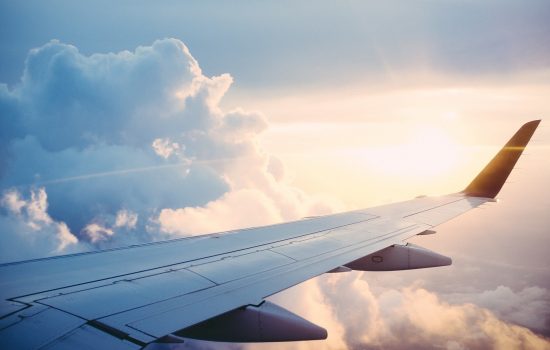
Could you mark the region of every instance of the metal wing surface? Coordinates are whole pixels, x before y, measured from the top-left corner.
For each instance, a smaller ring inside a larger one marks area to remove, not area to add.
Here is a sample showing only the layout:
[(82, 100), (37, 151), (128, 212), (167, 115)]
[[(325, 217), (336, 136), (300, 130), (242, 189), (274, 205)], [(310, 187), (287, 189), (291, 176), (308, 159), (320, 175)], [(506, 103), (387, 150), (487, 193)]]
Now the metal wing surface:
[[(495, 197), (540, 121), (534, 121), (524, 125), (467, 188), (461, 193), (438, 197), (425, 197), (379, 207), (273, 225), (94, 252), (52, 257), (0, 265), (0, 347), (28, 349), (69, 349), (80, 348), (139, 349), (155, 342), (178, 342), (187, 336), (213, 340), (240, 341), (270, 341), (326, 338), (324, 330), (283, 309), (263, 303), (265, 298), (304, 281), (327, 272), (349, 270), (389, 270), (448, 265), (450, 259), (415, 246), (404, 245), (405, 241), (414, 235), (430, 233), (434, 227), (486, 202)], [(254, 324), (261, 313), (264, 318), (262, 328)], [(292, 327), (280, 327), (288, 321)]]

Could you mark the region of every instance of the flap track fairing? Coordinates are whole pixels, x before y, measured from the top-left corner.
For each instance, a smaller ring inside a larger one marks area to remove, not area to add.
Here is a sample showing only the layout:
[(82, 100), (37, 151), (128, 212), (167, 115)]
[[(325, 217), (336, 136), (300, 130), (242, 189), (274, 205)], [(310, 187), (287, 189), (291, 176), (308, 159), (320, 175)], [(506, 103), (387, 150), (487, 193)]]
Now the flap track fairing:
[(197, 339), (211, 341), (234, 342), (277, 342), (288, 341), (321, 340), (327, 338), (327, 332), (324, 328), (320, 327), (285, 309), (268, 301), (265, 301), (258, 306), (251, 305), (237, 309), (174, 333), (178, 337)]

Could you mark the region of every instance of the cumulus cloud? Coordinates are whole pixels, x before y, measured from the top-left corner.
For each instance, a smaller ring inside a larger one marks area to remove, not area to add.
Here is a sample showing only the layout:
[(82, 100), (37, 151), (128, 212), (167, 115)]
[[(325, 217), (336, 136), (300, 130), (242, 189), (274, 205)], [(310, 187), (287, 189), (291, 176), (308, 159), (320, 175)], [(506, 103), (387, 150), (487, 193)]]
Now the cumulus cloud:
[[(0, 84), (0, 118), (2, 137), (0, 144), (2, 159), (0, 187), (15, 189), (4, 199), (13, 214), (25, 209), (27, 214), (42, 213), (52, 222), (62, 222), (76, 238), (97, 248), (169, 238), (174, 235), (183, 235), (276, 222), (333, 210), (336, 204), (309, 196), (285, 183), (282, 163), (259, 147), (257, 138), (268, 125), (264, 115), (239, 109), (224, 112), (218, 104), (233, 82), (231, 75), (205, 76), (185, 45), (177, 39), (163, 39), (130, 52), (84, 55), (75, 47), (54, 40), (29, 52), (20, 83), (12, 88)], [(16, 194), (39, 186), (42, 200), (30, 202), (44, 205), (40, 208), (23, 207)], [(31, 226), (43, 221), (36, 216), (26, 223)], [(66, 245), (55, 251), (61, 253)]]
[(30, 190), (30, 198), (23, 197), (20, 193), (13, 189), (5, 192), (0, 201), (0, 226), (2, 230), (0, 237), (0, 262), (4, 262), (39, 257), (45, 255), (57, 254), (81, 250), (83, 246), (79, 244), (77, 237), (73, 234), (65, 223), (53, 220), (47, 212), (48, 207), (47, 196), (44, 188)]
[(152, 146), (156, 154), (166, 159), (170, 157), (171, 155), (178, 154), (181, 146), (177, 143), (173, 142), (168, 138), (163, 139), (159, 138), (153, 141)]
[[(360, 272), (335, 275), (326, 275), (291, 290), (279, 294), (274, 298), (279, 302), (309, 319), (326, 327), (329, 331), (329, 341), (321, 343), (304, 343), (298, 348), (311, 349), (392, 349), (412, 348), (433, 349), (500, 349), (504, 348), (525, 349), (546, 349), (550, 344), (548, 340), (526, 328), (500, 319), (500, 315), (480, 305), (474, 304), (468, 301), (449, 303), (435, 293), (414, 284), (396, 289), (384, 287), (375, 292)], [(531, 299), (544, 300), (545, 295), (539, 294)], [(323, 316), (315, 315), (320, 309)]]
[(84, 234), (88, 236), (90, 241), (93, 243), (104, 240), (108, 239), (111, 236), (113, 236), (114, 232), (113, 230), (107, 227), (102, 226), (99, 224), (95, 223), (91, 223), (88, 225), (82, 230)]
[(546, 335), (550, 335), (550, 303), (549, 292), (547, 289), (536, 286), (530, 286), (518, 291), (514, 291), (511, 287), (501, 285), (493, 290), (487, 290), (480, 293), (472, 293), (452, 294), (445, 297), (452, 302), (469, 302), (474, 303), (479, 306), (490, 310), (499, 318), (515, 324), (523, 326)]
[(256, 226), (282, 219), (279, 210), (274, 202), (262, 192), (256, 189), (242, 189), (227, 193), (219, 199), (211, 202), (203, 207), (191, 207), (176, 209), (163, 209), (160, 213), (158, 219), (161, 225), (161, 229), (172, 234), (199, 234), (235, 229), (241, 227), (245, 221), (247, 225)]
[(121, 210), (117, 213), (115, 221), (115, 227), (125, 227), (129, 229), (133, 229), (136, 226), (138, 218), (138, 214), (132, 212), (128, 210)]

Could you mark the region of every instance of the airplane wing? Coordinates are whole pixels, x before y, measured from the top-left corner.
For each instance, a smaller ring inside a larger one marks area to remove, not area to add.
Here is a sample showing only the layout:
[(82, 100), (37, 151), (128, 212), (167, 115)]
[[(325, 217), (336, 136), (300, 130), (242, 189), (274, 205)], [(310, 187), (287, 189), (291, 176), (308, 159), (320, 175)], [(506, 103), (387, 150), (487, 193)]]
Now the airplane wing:
[(388, 205), (267, 226), (107, 250), (10, 263), (0, 265), (0, 349), (141, 349), (153, 343), (177, 343), (189, 338), (223, 341), (248, 342), (323, 339), (328, 335), (324, 329), (264, 299), (269, 296), (323, 273), (354, 270), (373, 271), (399, 270), (449, 265), (452, 259), (404, 241), (416, 235), (433, 233), (434, 227), (486, 202), (493, 201), (541, 121), (537, 120), (524, 124), (463, 192), (439, 197), (425, 197)]

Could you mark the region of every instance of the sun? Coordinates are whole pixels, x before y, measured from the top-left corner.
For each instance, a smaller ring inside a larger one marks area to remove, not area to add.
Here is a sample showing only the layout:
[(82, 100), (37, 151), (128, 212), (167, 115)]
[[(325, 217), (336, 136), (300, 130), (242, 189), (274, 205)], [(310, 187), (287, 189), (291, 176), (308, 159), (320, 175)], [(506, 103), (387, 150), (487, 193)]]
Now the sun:
[(445, 128), (424, 124), (416, 124), (411, 127), (406, 137), (402, 141), (389, 146), (378, 147), (367, 151), (369, 154), (364, 157), (369, 160), (373, 168), (384, 175), (395, 176), (422, 177), (439, 177), (454, 171), (458, 168), (461, 158), (461, 148), (449, 132)]

